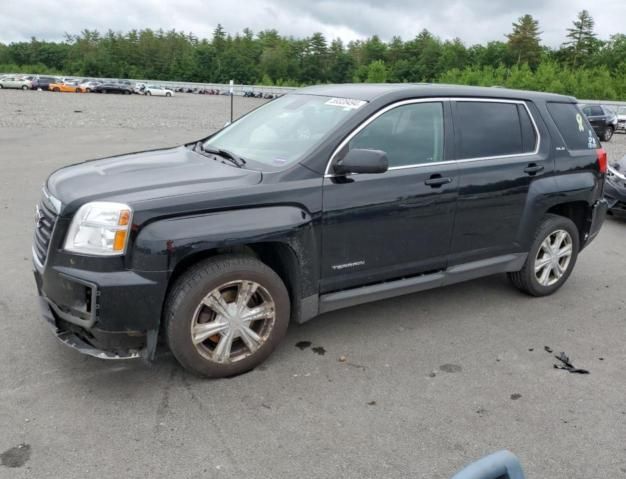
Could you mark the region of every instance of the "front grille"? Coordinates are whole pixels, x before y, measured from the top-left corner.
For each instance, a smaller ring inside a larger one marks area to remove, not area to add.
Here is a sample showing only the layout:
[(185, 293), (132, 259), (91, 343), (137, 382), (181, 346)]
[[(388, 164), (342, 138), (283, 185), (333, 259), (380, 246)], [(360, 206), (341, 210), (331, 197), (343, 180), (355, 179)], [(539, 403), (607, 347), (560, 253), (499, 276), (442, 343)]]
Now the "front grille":
[(33, 244), (33, 251), (39, 263), (43, 266), (46, 260), (52, 234), (57, 219), (57, 215), (43, 200), (38, 203), (36, 210), (36, 217), (35, 232)]

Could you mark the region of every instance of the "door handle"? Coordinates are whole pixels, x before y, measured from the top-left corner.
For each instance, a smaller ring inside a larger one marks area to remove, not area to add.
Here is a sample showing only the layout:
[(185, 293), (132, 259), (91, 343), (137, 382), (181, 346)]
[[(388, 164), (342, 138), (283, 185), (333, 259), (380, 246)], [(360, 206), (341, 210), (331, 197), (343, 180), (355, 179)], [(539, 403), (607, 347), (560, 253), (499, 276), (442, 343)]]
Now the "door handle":
[(433, 188), (438, 188), (444, 185), (452, 182), (452, 179), (448, 177), (443, 177), (439, 174), (433, 174), (430, 178), (424, 181), (424, 184), (432, 187)]
[(542, 165), (538, 165), (535, 163), (530, 163), (525, 169), (524, 167), (524, 172), (532, 176), (544, 170), (544, 168)]

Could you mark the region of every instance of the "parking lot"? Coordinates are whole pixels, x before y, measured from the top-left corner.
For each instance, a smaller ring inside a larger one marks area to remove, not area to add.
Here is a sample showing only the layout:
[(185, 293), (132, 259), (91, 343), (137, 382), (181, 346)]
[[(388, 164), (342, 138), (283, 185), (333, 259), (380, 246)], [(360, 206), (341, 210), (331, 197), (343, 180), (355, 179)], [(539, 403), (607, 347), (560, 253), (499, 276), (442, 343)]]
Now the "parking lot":
[[(0, 211), (2, 216), (0, 272), (0, 478), (86, 477), (157, 478), (448, 478), (463, 465), (497, 449), (508, 448), (520, 457), (529, 478), (626, 478), (626, 222), (608, 219), (598, 238), (580, 257), (570, 281), (552, 297), (537, 299), (521, 295), (502, 275), (326, 314), (302, 326), (292, 325), (283, 344), (261, 368), (227, 380), (202, 380), (184, 372), (166, 351), (152, 365), (141, 362), (104, 362), (63, 347), (38, 317), (35, 286), (31, 271), (31, 241), (34, 207), (46, 177), (55, 168), (82, 160), (182, 143), (203, 136), (228, 121), (229, 97), (181, 94), (172, 98), (12, 91), (0, 91)], [(577, 367), (589, 369), (590, 375), (572, 374), (552, 367), (563, 350)], [(611, 159), (626, 154), (626, 135), (618, 134), (605, 146)], [(263, 101), (235, 97), (236, 116), (259, 105)]]

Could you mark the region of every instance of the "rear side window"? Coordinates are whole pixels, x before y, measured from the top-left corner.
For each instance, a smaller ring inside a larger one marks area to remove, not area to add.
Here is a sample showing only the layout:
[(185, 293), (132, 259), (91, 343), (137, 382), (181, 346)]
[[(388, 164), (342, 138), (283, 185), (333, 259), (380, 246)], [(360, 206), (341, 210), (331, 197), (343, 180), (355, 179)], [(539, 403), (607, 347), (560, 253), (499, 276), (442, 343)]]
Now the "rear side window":
[(551, 102), (547, 104), (547, 108), (559, 131), (566, 145), (569, 150), (582, 150), (599, 148), (598, 140), (593, 130), (588, 121), (575, 104), (571, 103), (555, 103)]
[(516, 103), (496, 102), (467, 102), (459, 101), (456, 106), (457, 126), (460, 139), (460, 158), (465, 159), (502, 156), (531, 153), (535, 150), (536, 140), (536, 133), (525, 107)]

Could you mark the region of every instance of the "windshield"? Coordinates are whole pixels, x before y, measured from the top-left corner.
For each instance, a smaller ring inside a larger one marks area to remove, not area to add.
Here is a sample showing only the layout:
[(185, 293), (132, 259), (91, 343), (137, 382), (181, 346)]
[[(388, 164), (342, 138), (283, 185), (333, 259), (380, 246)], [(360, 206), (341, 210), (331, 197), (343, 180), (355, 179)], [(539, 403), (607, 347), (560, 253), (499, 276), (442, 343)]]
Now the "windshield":
[(235, 123), (219, 132), (205, 142), (204, 146), (231, 151), (247, 160), (258, 162), (274, 167), (282, 167), (297, 161), (336, 126), (340, 122), (350, 116), (367, 102), (357, 100), (309, 95), (292, 94), (284, 96), (270, 102), (242, 118)]

